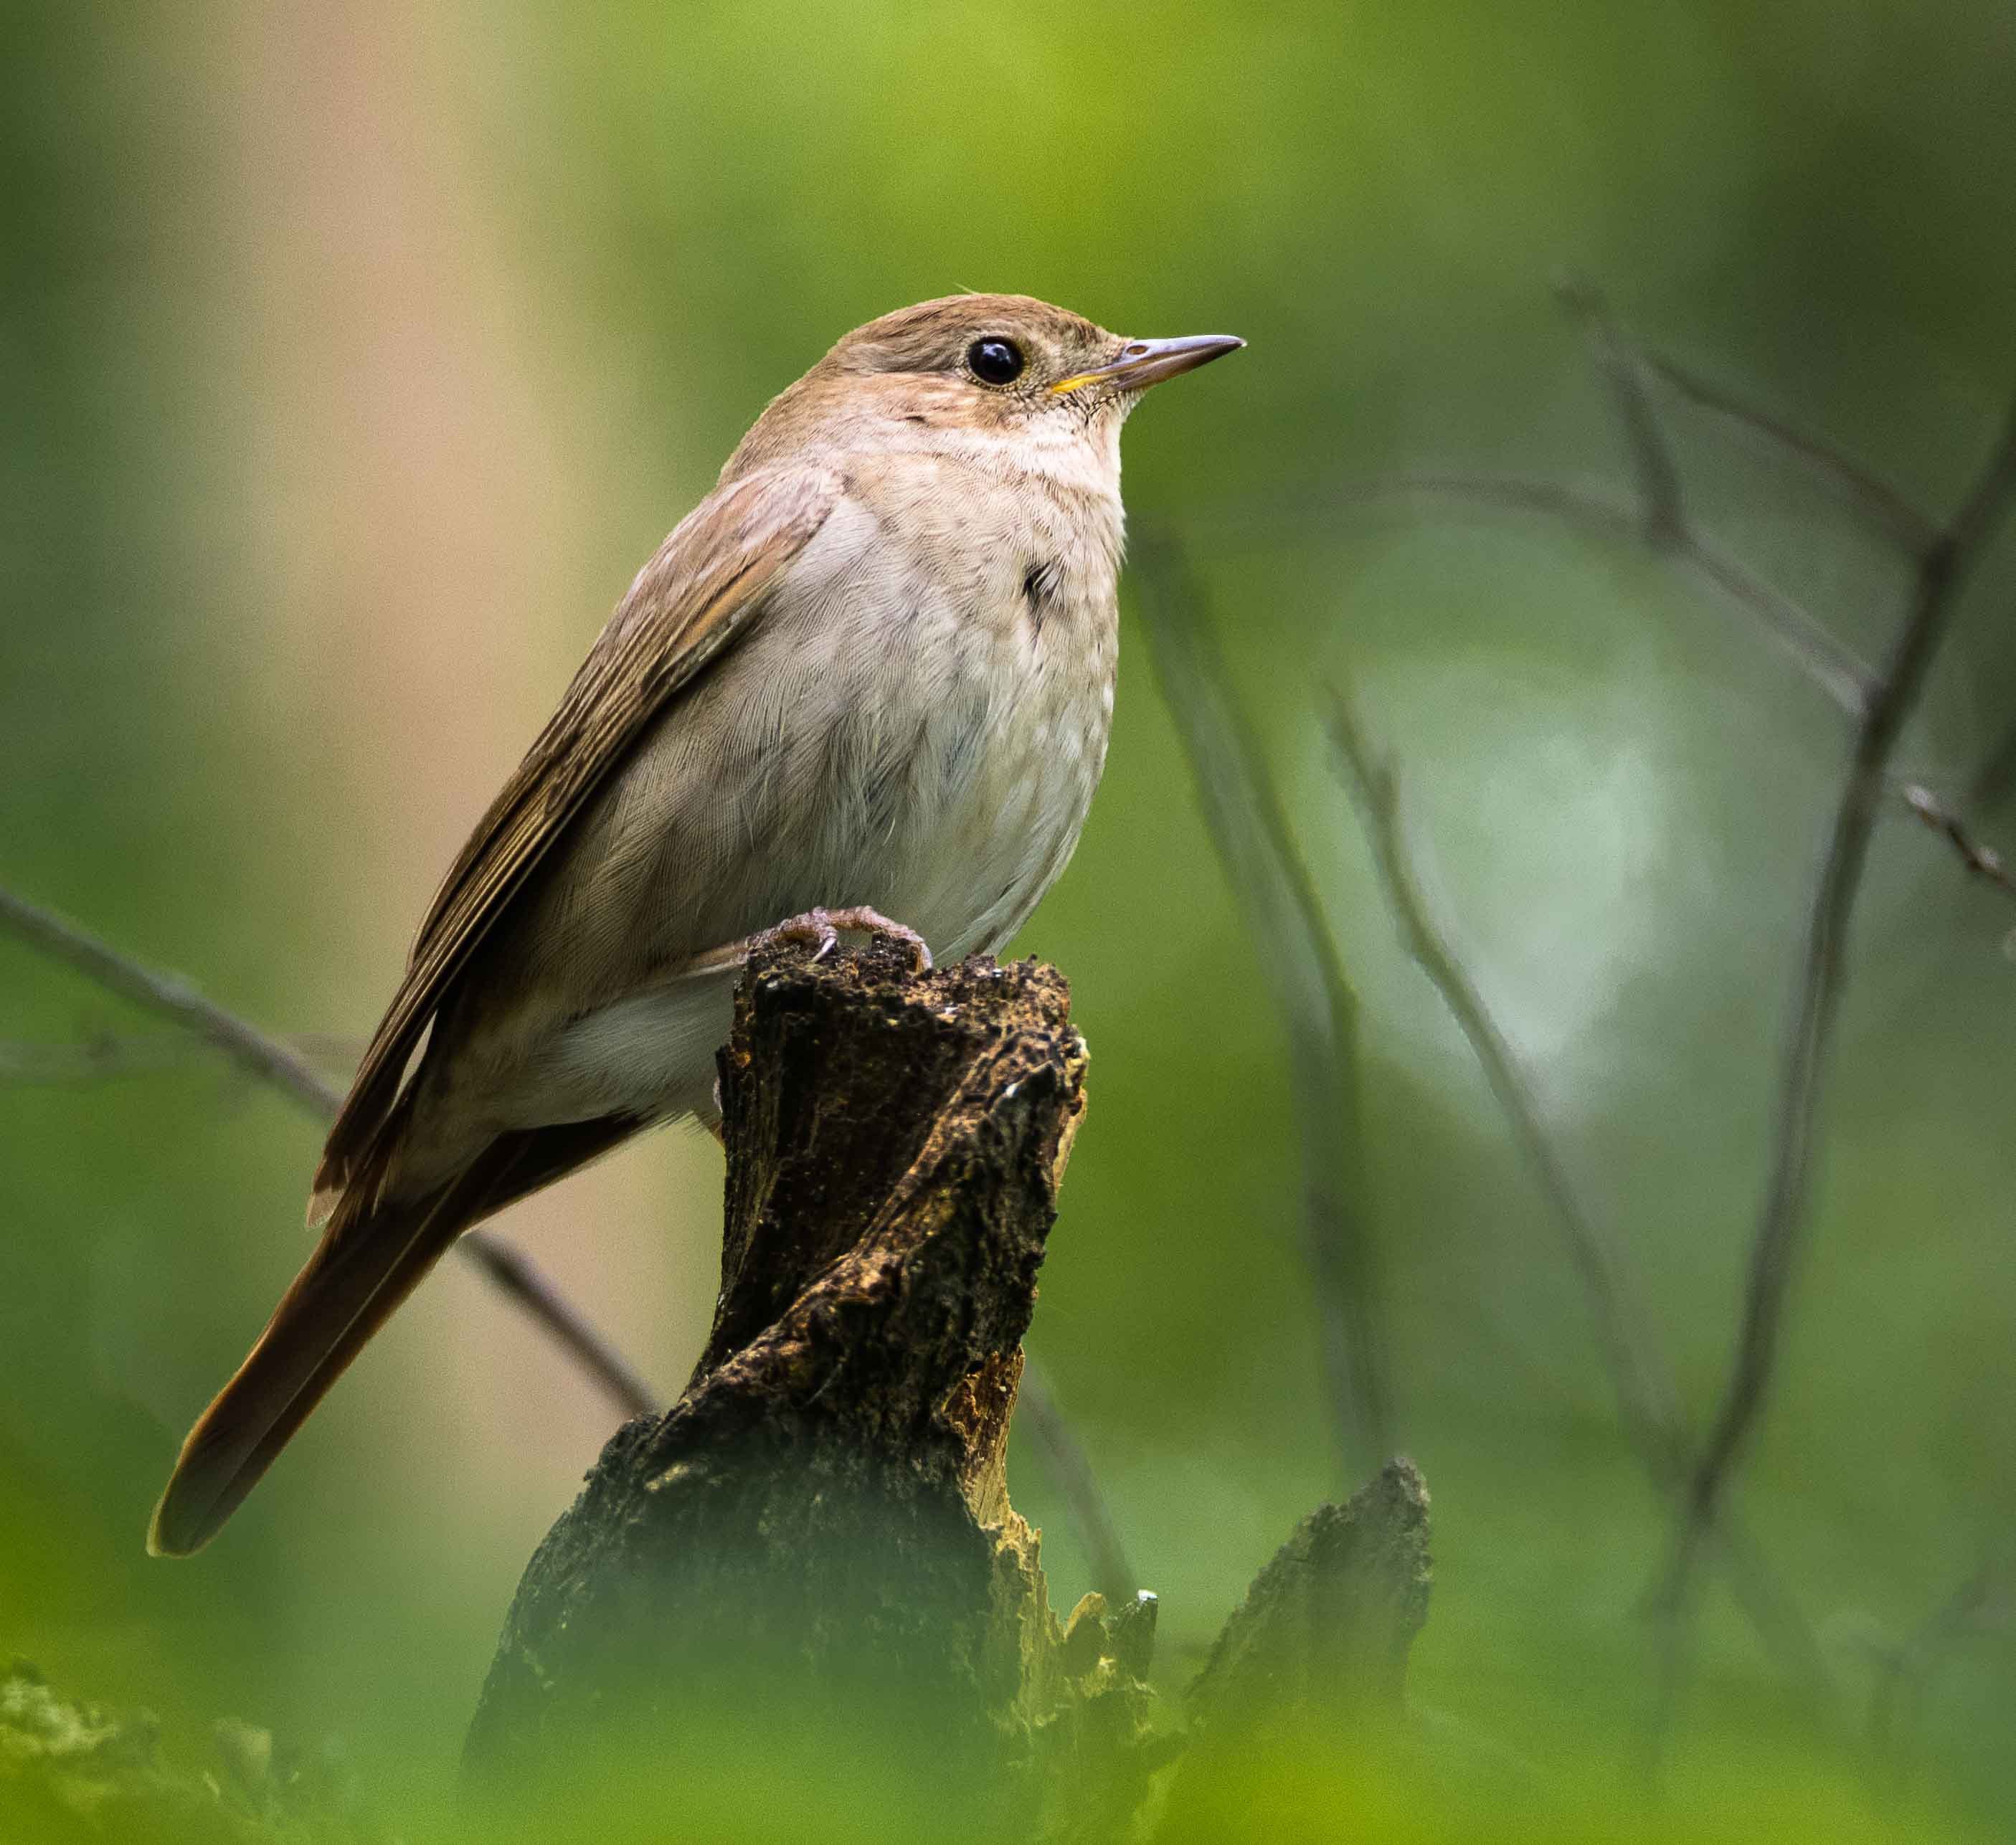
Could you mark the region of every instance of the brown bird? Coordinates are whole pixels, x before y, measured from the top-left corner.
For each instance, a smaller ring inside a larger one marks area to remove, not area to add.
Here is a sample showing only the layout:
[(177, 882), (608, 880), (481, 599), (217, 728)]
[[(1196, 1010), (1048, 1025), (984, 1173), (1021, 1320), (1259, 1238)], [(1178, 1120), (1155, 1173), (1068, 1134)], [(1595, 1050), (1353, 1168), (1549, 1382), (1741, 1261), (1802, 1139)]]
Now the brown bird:
[(546, 725), (448, 872), (326, 1145), (309, 1212), (324, 1234), (252, 1351), (189, 1433), (151, 1524), (152, 1552), (187, 1555), (214, 1536), (361, 1348), (465, 1229), (650, 1125), (689, 1115), (715, 1124), (715, 1053), (728, 1034), (733, 981), (754, 940), (778, 932), (830, 942), (837, 927), (895, 933), (926, 958), (998, 951), (1024, 922), (1071, 857), (1104, 762), (1116, 667), (1121, 426), (1145, 388), (1240, 347), (1229, 336), (1130, 341), (1032, 297), (966, 294), (904, 309), (852, 332), (766, 408), (704, 499), (639, 574)]

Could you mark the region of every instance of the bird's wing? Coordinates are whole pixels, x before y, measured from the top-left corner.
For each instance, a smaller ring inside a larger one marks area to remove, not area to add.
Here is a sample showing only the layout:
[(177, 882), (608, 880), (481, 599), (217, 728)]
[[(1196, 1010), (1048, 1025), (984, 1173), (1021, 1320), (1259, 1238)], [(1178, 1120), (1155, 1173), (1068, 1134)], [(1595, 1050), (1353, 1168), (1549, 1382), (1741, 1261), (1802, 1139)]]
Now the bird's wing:
[(396, 1101), (412, 1053), (452, 984), (511, 898), (656, 715), (743, 632), (764, 606), (765, 592), (819, 529), (843, 491), (837, 477), (819, 469), (765, 469), (716, 491), (675, 528), (632, 586), (567, 689), (560, 705), (456, 858), (421, 926), (403, 981), (368, 1048), (329, 1136), (315, 1180), (315, 1221), (355, 1174)]

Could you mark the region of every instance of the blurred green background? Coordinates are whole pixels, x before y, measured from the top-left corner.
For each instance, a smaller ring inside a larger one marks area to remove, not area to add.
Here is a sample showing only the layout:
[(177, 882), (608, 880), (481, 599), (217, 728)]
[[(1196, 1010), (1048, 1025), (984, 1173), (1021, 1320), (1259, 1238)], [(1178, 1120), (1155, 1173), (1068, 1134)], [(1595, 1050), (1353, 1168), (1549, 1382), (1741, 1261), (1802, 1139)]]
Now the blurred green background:
[[(1400, 764), (1434, 887), (1594, 1214), (1629, 1253), (1691, 1412), (1704, 1419), (1726, 1368), (1802, 917), (1844, 754), (1840, 716), (1740, 618), (1628, 547), (1539, 522), (1324, 505), (1323, 487), (1428, 468), (1517, 471), (1622, 488), (1627, 478), (1588, 354), (1550, 297), (1564, 272), (1607, 289), (1646, 336), (1952, 505), (2016, 382), (2016, 29), (2005, 6), (1706, 4), (314, 5), (71, 4), (9, 9), (0, 60), (0, 876), (275, 1028), (337, 1041), (369, 1033), (439, 871), (538, 725), (638, 563), (709, 484), (743, 427), (843, 330), (887, 308), (962, 287), (1031, 292), (1132, 334), (1232, 330), (1251, 349), (1157, 397), (1128, 433), (1128, 497), (1136, 522), (1182, 532), (1213, 603), (1235, 690), (1265, 739), (1363, 999), (1370, 1206), (1387, 1275), (1397, 1433), (1435, 1495), (1438, 1574), (1415, 1700), (1470, 1748), (1523, 1759), (1584, 1814), (1634, 1824), (1657, 1655), (1639, 1601), (1662, 1551), (1662, 1516), (1620, 1434), (1582, 1299), (1463, 1041), (1399, 950), (1316, 723), (1315, 692), (1347, 668)], [(341, 1739), (392, 1807), (438, 1799), (519, 1570), (609, 1431), (610, 1417), (472, 1272), (450, 1264), (405, 1313), (211, 1552), (150, 1563), (140, 1538), (176, 1440), (240, 1353), (306, 1249), (300, 1212), (318, 1136), (284, 1103), (200, 1059), (117, 1080), (0, 1091), (0, 1646), (31, 1655), (67, 1689)], [(1859, 1731), (1884, 1649), (2006, 1559), (2016, 1509), (2013, 910), (1926, 832), (1886, 818), (1861, 905), (1807, 1259), (1742, 1505), (1818, 1631), (1848, 1698), (1848, 1742), (1833, 1738), (1712, 1590), (1680, 1714), (1667, 1812), (1743, 1816), (1751, 1832), (1995, 1832), (2016, 1800), (2016, 1660), (2007, 1577), (1943, 1649), (1873, 1806)], [(1323, 1409), (1283, 1037), (1131, 609), (1105, 789), (1067, 876), (1021, 945), (1057, 961), (1095, 1056), (1032, 1343), (1092, 1454), (1142, 1575), (1163, 1597), (1163, 1665), (1174, 1685), (1294, 1520), (1348, 1484)], [(696, 1352), (712, 1300), (718, 1155), (697, 1135), (660, 1135), (502, 1219), (669, 1392)], [(1694, 504), (1731, 548), (1878, 654), (1896, 617), (1901, 569), (1820, 495), (1721, 429), (1682, 422)], [(1989, 559), (1899, 764), (1963, 795), (2016, 710), (2015, 563)], [(0, 940), (0, 1035), (11, 1044), (156, 1028)], [(1055, 1595), (1089, 1581), (1063, 1505), (1021, 1450), (1017, 1502), (1044, 1527)], [(2016, 841), (2016, 802), (1974, 814)]]

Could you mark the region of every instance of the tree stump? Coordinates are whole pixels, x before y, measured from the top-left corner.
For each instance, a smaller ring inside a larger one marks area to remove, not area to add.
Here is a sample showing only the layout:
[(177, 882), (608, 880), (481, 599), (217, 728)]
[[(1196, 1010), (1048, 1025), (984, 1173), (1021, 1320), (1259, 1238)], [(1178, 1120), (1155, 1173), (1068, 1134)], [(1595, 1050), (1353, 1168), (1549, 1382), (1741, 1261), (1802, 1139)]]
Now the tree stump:
[[(917, 976), (893, 944), (814, 959), (790, 947), (759, 953), (738, 990), (733, 1037), (721, 1061), (728, 1197), (720, 1295), (707, 1346), (676, 1406), (620, 1430), (524, 1573), (468, 1740), (466, 1764), (478, 1785), (574, 1782), (607, 1750), (650, 1763), (658, 1785), (707, 1778), (747, 1724), (779, 1741), (765, 1775), (876, 1777), (877, 1764), (968, 1817), (976, 1804), (996, 1818), (1067, 1675), (1032, 1533), (1008, 1504), (1004, 1455), (1039, 1266), (1084, 1096), (1085, 1047), (1070, 1025), (1067, 986), (1052, 969), (975, 960)], [(816, 1758), (785, 1764), (790, 1736)]]
[(1305, 1518), (1255, 1581), (1225, 1627), (1190, 1693), (1190, 1710), (1197, 1730), (1246, 1742), (1255, 1726), (1318, 1717), (1381, 1723), (1402, 1710), (1409, 1649), (1426, 1620), (1431, 1580), (1427, 1485), (1412, 1462), (1398, 1458), (1344, 1505), (1326, 1504)]
[(1171, 1816), (1197, 1836), (1210, 1836), (1249, 1800), (1253, 1763), (1287, 1758), (1319, 1781), (1330, 1777), (1348, 1786), (1354, 1775), (1391, 1765), (1392, 1744), (1402, 1736), (1408, 1652), (1426, 1619), (1431, 1578), (1427, 1484), (1411, 1461), (1396, 1458), (1343, 1505), (1324, 1504), (1304, 1520), (1255, 1580), (1223, 1629), (1187, 1696), (1188, 1740), (1169, 1799)]
[(1085, 1053), (1054, 969), (979, 960), (918, 975), (896, 945), (878, 942), (817, 961), (792, 947), (760, 952), (737, 990), (733, 1036), (720, 1062), (728, 1174), (721, 1291), (707, 1344), (678, 1404), (620, 1430), (528, 1565), (467, 1740), (466, 1785), (511, 1836), (635, 1836), (639, 1821), (690, 1837), (851, 1836), (1106, 1842), (1147, 1835), (1161, 1788), (1172, 1823), (1211, 1811), (1220, 1766), (1283, 1717), (1328, 1748), (1399, 1708), (1406, 1649), (1426, 1609), (1427, 1494), (1411, 1465), (1396, 1462), (1348, 1505), (1314, 1513), (1252, 1588), (1192, 1693), (1196, 1747), (1156, 1714), (1147, 1681), (1157, 1609), (1150, 1595), (1114, 1609), (1093, 1594), (1061, 1624), (1052, 1613), (1035, 1534), (1009, 1503), (1004, 1458), (1039, 1269), (1083, 1099)]

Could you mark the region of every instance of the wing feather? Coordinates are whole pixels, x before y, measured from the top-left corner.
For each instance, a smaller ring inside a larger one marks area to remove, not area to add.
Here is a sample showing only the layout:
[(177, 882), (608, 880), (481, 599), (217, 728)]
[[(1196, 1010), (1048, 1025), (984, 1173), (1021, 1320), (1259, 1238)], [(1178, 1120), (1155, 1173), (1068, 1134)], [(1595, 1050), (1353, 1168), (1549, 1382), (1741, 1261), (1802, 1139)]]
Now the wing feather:
[(318, 1201), (340, 1191), (357, 1171), (394, 1106), (405, 1070), (431, 1018), (504, 907), (653, 718), (758, 617), (768, 589), (823, 525), (843, 490), (837, 477), (822, 469), (800, 467), (754, 473), (716, 491), (674, 530), (635, 580), (575, 676), (556, 712), (455, 859), (421, 925), (403, 981), (369, 1045), (332, 1130), (315, 1183)]

